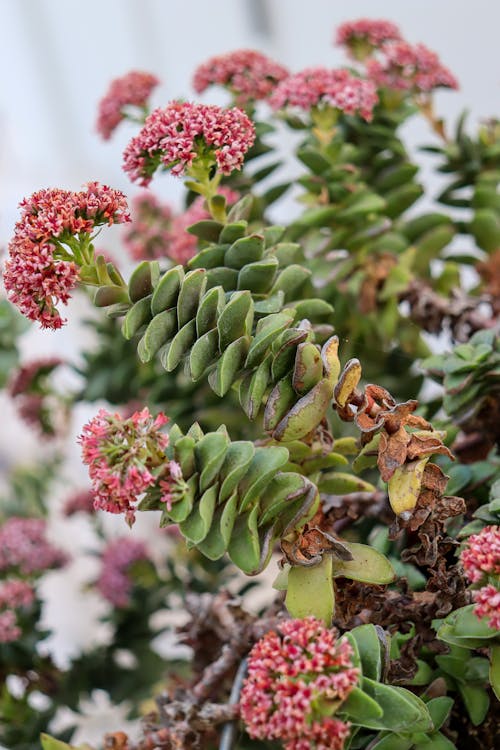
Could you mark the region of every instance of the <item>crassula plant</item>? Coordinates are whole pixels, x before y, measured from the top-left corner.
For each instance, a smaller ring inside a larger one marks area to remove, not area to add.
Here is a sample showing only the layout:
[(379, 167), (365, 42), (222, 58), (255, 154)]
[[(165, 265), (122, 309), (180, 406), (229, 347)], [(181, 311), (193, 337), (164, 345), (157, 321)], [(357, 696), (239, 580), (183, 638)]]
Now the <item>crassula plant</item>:
[[(335, 38), (350, 57), (347, 68), (310, 67), (294, 73), (252, 49), (235, 51), (208, 60), (196, 69), (192, 83), (197, 94), (216, 86), (227, 89), (229, 107), (174, 100), (149, 112), (149, 97), (159, 79), (137, 71), (114, 81), (99, 107), (97, 130), (107, 140), (125, 118), (137, 123), (137, 132), (124, 150), (123, 171), (146, 191), (129, 202), (122, 192), (91, 181), (83, 191), (41, 190), (23, 202), (3, 275), (8, 296), (26, 317), (49, 329), (62, 327), (61, 307), (77, 287), (85, 288), (104, 317), (93, 324), (100, 342), (78, 367), (85, 386), (60, 403), (105, 399), (110, 403), (82, 427), (79, 440), (93, 490), (68, 498), (67, 514), (122, 514), (133, 536), (102, 542), (102, 570), (93, 584), (117, 612), (115, 638), (121, 644), (129, 631), (143, 691), (162, 681), (155, 668), (149, 684), (139, 665), (151, 660), (149, 614), (182, 605), (188, 616), (181, 640), (192, 648), (192, 667), (170, 679), (167, 670), (138, 740), (116, 727), (100, 747), (113, 750), (244, 748), (407, 750), (494, 747), (498, 734), (500, 679), (500, 569), (498, 463), (500, 396), (497, 257), (500, 246), (500, 129), (494, 120), (467, 136), (462, 120), (454, 137), (434, 112), (433, 91), (458, 88), (454, 75), (422, 44), (409, 44), (391, 22), (365, 19), (342, 25)], [(431, 213), (421, 210), (418, 167), (401, 140), (401, 126), (417, 114), (428, 120), (440, 171), (452, 177)], [(272, 224), (268, 209), (293, 183), (269, 184), (281, 163), (272, 158), (276, 129), (290, 128), (296, 135), (293, 157), (304, 171), (293, 182), (300, 194), (295, 215), (284, 225)], [(231, 575), (255, 576), (274, 565), (275, 603), (253, 616), (224, 589)], [(60, 362), (48, 360), (28, 365), (10, 381), (12, 396), (52, 404), (55, 393), (46, 378)], [(157, 514), (159, 527), (168, 531), (167, 576), (155, 567), (144, 544), (133, 537), (135, 520), (140, 513)], [(128, 280), (94, 243), (98, 230), (123, 223), (123, 241), (136, 265)], [(25, 582), (7, 581), (0, 590), (5, 642), (16, 641), (15, 611), (31, 606)], [(152, 193), (161, 171), (184, 181), (185, 211), (175, 211)], [(432, 334), (444, 333), (454, 353), (431, 355)], [(63, 750), (72, 737), (42, 735), (43, 750)], [(72, 671), (54, 676), (53, 701), (61, 702)], [(430, 397), (422, 386), (431, 377), (443, 385), (443, 394)], [(468, 237), (471, 253), (458, 252), (452, 242), (456, 236)], [(165, 592), (184, 593), (182, 604), (165, 602)], [(113, 695), (113, 671), (101, 683)], [(463, 290), (472, 266), (475, 282)]]

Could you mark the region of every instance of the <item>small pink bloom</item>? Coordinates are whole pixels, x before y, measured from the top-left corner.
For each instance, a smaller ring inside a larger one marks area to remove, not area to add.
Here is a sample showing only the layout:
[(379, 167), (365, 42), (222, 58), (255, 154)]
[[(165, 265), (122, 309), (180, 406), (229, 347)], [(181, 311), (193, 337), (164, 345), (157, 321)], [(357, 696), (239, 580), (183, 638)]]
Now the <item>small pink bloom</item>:
[(0, 528), (0, 570), (17, 570), (24, 575), (36, 574), (52, 568), (62, 566), (67, 560), (67, 556), (48, 542), (46, 538), (46, 522), (42, 519), (11, 517)]
[(306, 69), (286, 79), (278, 85), (270, 98), (270, 104), (275, 110), (289, 107), (302, 109), (307, 111), (314, 107), (323, 107), (327, 106), (341, 111), (348, 115), (358, 114), (366, 120), (372, 120), (372, 111), (378, 100), (373, 83), (354, 76), (345, 69), (328, 69), (319, 67)]
[(19, 639), (22, 633), (21, 629), (17, 626), (15, 613), (11, 610), (7, 610), (0, 613), (0, 643), (6, 643), (15, 641)]
[(337, 641), (335, 631), (326, 628), (320, 621), (311, 617), (304, 620), (289, 620), (279, 624), (278, 632), (270, 631), (253, 647), (248, 659), (248, 676), (244, 684), (240, 701), (240, 713), (250, 736), (258, 739), (281, 740), (288, 750), (301, 750), (306, 747), (312, 750), (341, 750), (349, 733), (349, 725), (339, 719), (322, 717), (315, 708), (320, 699), (339, 703), (345, 700), (359, 679), (359, 670), (352, 665), (352, 649), (347, 641)]
[(101, 572), (97, 581), (97, 587), (102, 596), (117, 608), (126, 608), (130, 602), (130, 595), (133, 585), (133, 580), (130, 574), (130, 568), (137, 561), (150, 559), (149, 558), (144, 542), (125, 537), (121, 537), (108, 543), (102, 555), (101, 562)]
[(243, 107), (250, 102), (268, 98), (277, 84), (289, 75), (286, 69), (258, 51), (244, 49), (213, 57), (198, 67), (195, 71), (193, 81), (194, 90), (200, 94), (212, 85), (219, 85), (228, 89), (234, 96), (237, 105)]
[(146, 108), (149, 97), (154, 88), (159, 84), (159, 80), (154, 75), (139, 71), (132, 71), (127, 74), (112, 81), (105, 95), (99, 103), (97, 124), (96, 129), (104, 140), (108, 140), (121, 121), (126, 118), (126, 107)]
[(18, 579), (11, 579), (0, 584), (0, 607), (5, 607), (15, 609), (29, 607), (33, 602), (35, 598), (35, 593), (33, 587), (25, 581)]
[(92, 490), (81, 490), (74, 493), (68, 497), (63, 507), (63, 514), (68, 517), (75, 515), (77, 513), (83, 513), (91, 516), (94, 512), (94, 494)]
[(478, 618), (487, 618), (490, 627), (500, 631), (500, 591), (493, 584), (489, 584), (473, 592), (473, 598), (475, 603), (474, 612)]
[(212, 163), (220, 173), (227, 175), (236, 169), (241, 169), (245, 154), (255, 141), (255, 127), (246, 114), (238, 108), (226, 109), (213, 105), (206, 105), (174, 101), (165, 107), (157, 109), (151, 113), (137, 136), (131, 140), (124, 153), (124, 169), (132, 181), (137, 181), (145, 187), (149, 184), (156, 169), (160, 166), (171, 171), (175, 175), (183, 175), (196, 159), (202, 159), (204, 164)]
[(366, 62), (366, 74), (378, 87), (418, 93), (429, 93), (436, 88), (441, 87), (458, 89), (458, 81), (449, 69), (442, 65), (437, 54), (426, 47), (422, 44), (412, 45), (406, 42), (401, 41), (385, 45), (380, 52), (382, 56), (380, 60), (373, 58)]
[(36, 320), (45, 328), (60, 328), (64, 322), (57, 308), (58, 303), (67, 304), (79, 278), (79, 265), (73, 257), (71, 246), (67, 244), (75, 236), (89, 235), (100, 226), (129, 221), (126, 198), (122, 192), (91, 181), (83, 191), (75, 192), (56, 189), (41, 190), (21, 202), (21, 217), (15, 227), (14, 237), (9, 244), (9, 257), (5, 264), (4, 283), (9, 298), (25, 316), (32, 320)]
[(480, 582), (484, 577), (489, 575), (500, 576), (500, 526), (485, 526), (479, 534), (472, 535), (467, 540), (467, 545), (461, 554), (461, 560), (465, 574), (472, 583)]
[(344, 23), (338, 27), (335, 39), (335, 43), (341, 46), (345, 46), (350, 54), (355, 57), (357, 48), (361, 46), (369, 50), (370, 48), (375, 49), (388, 42), (403, 40), (400, 31), (396, 25), (386, 20), (380, 20), (363, 18), (358, 20)]
[(103, 409), (83, 428), (83, 432), (79, 439), (82, 449), (83, 462), (88, 465), (94, 493), (94, 507), (113, 513), (124, 513), (128, 523), (133, 524), (135, 516), (135, 503), (146, 490), (161, 481), (169, 482), (169, 462), (165, 456), (165, 449), (168, 444), (168, 436), (160, 431), (169, 419), (162, 412), (153, 418), (148, 409), (144, 409), (125, 419), (118, 414), (112, 414)]

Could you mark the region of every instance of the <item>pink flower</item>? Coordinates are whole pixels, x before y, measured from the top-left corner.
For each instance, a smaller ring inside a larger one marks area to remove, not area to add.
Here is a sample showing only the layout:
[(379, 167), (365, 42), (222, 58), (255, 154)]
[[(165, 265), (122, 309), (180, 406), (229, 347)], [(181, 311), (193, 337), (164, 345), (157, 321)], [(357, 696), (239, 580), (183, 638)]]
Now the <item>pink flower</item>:
[(500, 576), (500, 526), (485, 526), (480, 533), (470, 536), (467, 541), (467, 547), (461, 552), (461, 562), (466, 576), (473, 583), (480, 582), (482, 579), (491, 575), (496, 576)]
[(104, 140), (108, 140), (121, 121), (127, 117), (126, 107), (130, 106), (145, 109), (147, 105), (147, 101), (153, 89), (159, 84), (159, 80), (154, 75), (144, 72), (132, 71), (127, 74), (112, 81), (105, 95), (99, 102), (96, 130)]
[(358, 20), (344, 23), (338, 27), (335, 39), (335, 43), (340, 46), (345, 46), (349, 54), (357, 59), (362, 59), (373, 50), (390, 41), (400, 41), (402, 38), (399, 28), (394, 24), (386, 20), (380, 20), (363, 18)]
[(100, 226), (129, 221), (126, 199), (121, 192), (95, 182), (89, 182), (85, 191), (76, 192), (54, 189), (41, 190), (21, 202), (21, 217), (16, 224), (13, 238), (9, 245), (9, 257), (5, 264), (4, 283), (9, 298), (25, 316), (32, 320), (36, 320), (44, 327), (58, 329), (64, 323), (57, 309), (58, 303), (67, 304), (79, 278), (79, 266), (89, 261), (82, 257), (77, 245), (90, 244), (91, 233)]
[(47, 357), (33, 360), (21, 366), (14, 374), (9, 383), (8, 389), (10, 397), (15, 397), (29, 392), (34, 387), (36, 390), (38, 378), (44, 378), (48, 375), (58, 366), (63, 363), (63, 360), (57, 357)]
[(174, 175), (181, 175), (197, 161), (207, 168), (214, 165), (221, 174), (229, 175), (234, 169), (241, 169), (245, 154), (255, 141), (255, 127), (246, 114), (238, 108), (226, 109), (213, 105), (205, 105), (174, 101), (164, 108), (155, 109), (146, 120), (144, 126), (137, 136), (131, 140), (124, 153), (124, 169), (132, 181), (137, 181), (145, 187), (149, 184), (156, 169), (161, 165), (165, 169), (170, 169)]
[(80, 512), (88, 515), (92, 515), (94, 511), (94, 494), (92, 490), (81, 490), (72, 494), (65, 502), (63, 508), (63, 513), (67, 518)]
[(488, 618), (488, 624), (492, 629), (500, 630), (500, 591), (493, 584), (489, 584), (479, 589), (472, 592), (475, 605), (474, 612), (478, 618)]
[(131, 211), (132, 221), (124, 236), (124, 242), (132, 258), (136, 260), (151, 260), (165, 257), (167, 247), (170, 241), (170, 230), (173, 214), (171, 207), (167, 204), (162, 204), (151, 192), (145, 192), (133, 198)]
[(437, 54), (421, 44), (414, 45), (401, 41), (385, 45), (381, 50), (382, 60), (374, 59), (367, 60), (366, 67), (367, 76), (380, 88), (386, 88), (419, 93), (430, 93), (434, 88), (442, 87), (458, 89), (458, 82), (449, 69), (442, 65)]
[[(179, 264), (185, 265), (189, 259), (195, 255), (198, 249), (198, 241), (196, 237), (186, 231), (188, 227), (202, 220), (210, 218), (210, 212), (206, 209), (205, 199), (199, 195), (185, 212), (174, 216), (170, 205), (160, 203), (154, 195), (148, 192), (144, 192), (135, 198), (132, 204), (132, 222), (124, 237), (125, 243), (132, 257), (136, 260), (142, 260), (161, 259), (167, 257)], [(231, 205), (239, 199), (239, 193), (225, 186), (219, 186), (218, 193), (226, 198), (227, 205)]]
[[(82, 449), (83, 462), (88, 466), (94, 492), (94, 507), (106, 510), (112, 513), (125, 513), (127, 522), (131, 525), (135, 519), (135, 503), (146, 490), (162, 481), (169, 486), (170, 491), (177, 489), (170, 486), (173, 479), (170, 474), (169, 463), (165, 456), (165, 449), (168, 444), (168, 436), (160, 431), (169, 420), (162, 412), (154, 418), (146, 408), (126, 419), (117, 414), (112, 414), (103, 409), (83, 428), (83, 432), (79, 439)], [(161, 488), (162, 494), (166, 492), (166, 488)]]
[(46, 538), (46, 522), (42, 519), (37, 519), (17, 517), (10, 517), (0, 528), (0, 570), (18, 570), (24, 575), (38, 574), (48, 569), (62, 566), (67, 560), (67, 556), (48, 542)]
[(0, 643), (6, 643), (18, 640), (22, 633), (21, 629), (16, 624), (16, 614), (11, 610), (7, 610), (0, 613)]
[(319, 67), (306, 69), (286, 79), (278, 85), (270, 98), (270, 104), (275, 109), (294, 107), (305, 110), (309, 110), (314, 107), (330, 107), (341, 111), (348, 115), (358, 114), (366, 120), (372, 120), (372, 110), (378, 100), (373, 83), (354, 76), (345, 69), (328, 69)]
[(244, 106), (250, 102), (268, 98), (277, 84), (289, 75), (286, 69), (258, 51), (244, 49), (213, 57), (198, 67), (195, 71), (193, 81), (194, 90), (200, 94), (212, 85), (222, 85), (234, 95), (237, 106)]
[(130, 568), (136, 561), (149, 559), (145, 544), (141, 541), (122, 537), (108, 543), (102, 555), (102, 569), (96, 584), (101, 595), (117, 608), (126, 608), (130, 601), (130, 593), (133, 586), (133, 580), (130, 574)]
[(5, 607), (13, 609), (24, 608), (29, 606), (34, 602), (35, 594), (33, 587), (25, 581), (18, 579), (11, 579), (0, 584), (0, 607)]
[(288, 620), (279, 625), (278, 632), (270, 631), (253, 647), (248, 659), (248, 675), (243, 687), (240, 703), (241, 715), (250, 736), (258, 739), (281, 740), (287, 750), (300, 750), (307, 748), (318, 750), (341, 750), (349, 733), (349, 725), (337, 719), (323, 716), (318, 709), (319, 702), (336, 704), (344, 701), (358, 681), (359, 671), (352, 663), (353, 653), (348, 641), (337, 641), (335, 631), (327, 629), (320, 620), (310, 617), (303, 620)]

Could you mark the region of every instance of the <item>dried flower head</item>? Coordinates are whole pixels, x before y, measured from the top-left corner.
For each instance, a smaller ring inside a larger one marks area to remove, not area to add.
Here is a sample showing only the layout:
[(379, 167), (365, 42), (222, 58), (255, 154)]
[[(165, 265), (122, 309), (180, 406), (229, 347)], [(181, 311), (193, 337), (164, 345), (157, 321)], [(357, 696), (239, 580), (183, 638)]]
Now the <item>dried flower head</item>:
[(319, 67), (306, 69), (286, 79), (277, 86), (269, 101), (274, 110), (289, 107), (295, 107), (306, 111), (315, 108), (327, 107), (338, 110), (348, 115), (358, 114), (367, 121), (372, 120), (372, 111), (378, 100), (375, 88), (372, 82), (354, 76), (347, 69), (329, 69)]
[(174, 175), (181, 175), (196, 162), (209, 169), (214, 166), (218, 172), (227, 175), (242, 166), (245, 154), (255, 141), (255, 127), (246, 114), (238, 108), (226, 109), (217, 106), (174, 101), (164, 108), (157, 109), (151, 113), (137, 136), (131, 140), (124, 153), (124, 169), (132, 181), (137, 181), (145, 187), (149, 184), (156, 169), (161, 165), (165, 169), (170, 169)]
[(352, 663), (353, 652), (348, 641), (337, 641), (335, 631), (328, 629), (317, 619), (310, 617), (303, 620), (290, 620), (279, 624), (278, 632), (270, 631), (253, 647), (248, 660), (248, 676), (243, 687), (240, 703), (241, 715), (251, 737), (260, 739), (281, 740), (287, 750), (340, 750), (349, 734), (349, 724), (331, 717), (332, 710), (321, 712), (320, 705), (332, 708), (345, 700), (358, 681), (359, 671)]
[(386, 20), (382, 20), (362, 18), (358, 20), (344, 23), (338, 27), (335, 38), (335, 43), (340, 46), (345, 46), (349, 55), (355, 59), (362, 60), (368, 56), (376, 49), (388, 42), (402, 40), (401, 32), (395, 24)]
[(277, 84), (289, 75), (287, 69), (272, 60), (260, 52), (253, 50), (243, 49), (221, 55), (215, 56), (199, 66), (195, 71), (193, 79), (193, 86), (196, 93), (201, 93), (212, 85), (219, 85), (225, 87), (232, 94), (237, 105), (243, 107), (251, 102), (268, 98)]
[(79, 268), (87, 259), (82, 257), (79, 249), (83, 243), (89, 245), (92, 233), (100, 226), (129, 221), (126, 198), (122, 192), (91, 181), (83, 191), (75, 192), (57, 189), (40, 190), (21, 202), (21, 217), (15, 227), (14, 237), (9, 245), (9, 257), (5, 265), (4, 282), (9, 298), (28, 319), (39, 321), (42, 327), (58, 329), (63, 323), (56, 305), (60, 302), (66, 305), (79, 278)]
[(0, 528), (0, 570), (10, 571), (17, 570), (24, 575), (31, 575), (40, 573), (48, 569), (62, 566), (67, 560), (67, 555), (52, 545), (46, 538), (46, 522), (42, 519), (11, 517)]
[(121, 537), (108, 543), (102, 554), (101, 563), (101, 571), (96, 585), (102, 596), (117, 608), (126, 608), (130, 601), (130, 595), (133, 584), (130, 568), (136, 562), (149, 559), (145, 544), (141, 541), (125, 537)]
[(370, 58), (366, 64), (366, 71), (368, 76), (378, 87), (427, 94), (439, 87), (458, 89), (458, 81), (448, 68), (442, 65), (437, 54), (426, 47), (422, 44), (412, 45), (406, 42), (401, 41), (385, 45), (381, 51), (381, 59)]
[(99, 102), (96, 129), (104, 140), (108, 140), (121, 121), (127, 117), (127, 107), (133, 107), (145, 110), (147, 106), (147, 101), (153, 90), (160, 82), (157, 77), (149, 73), (138, 71), (132, 71), (127, 74), (112, 81), (105, 95)]
[(168, 436), (160, 430), (169, 420), (162, 412), (155, 417), (145, 408), (126, 419), (117, 414), (112, 414), (103, 409), (83, 428), (83, 432), (79, 439), (82, 449), (83, 462), (88, 465), (95, 496), (94, 507), (113, 513), (125, 513), (127, 523), (132, 524), (135, 519), (135, 504), (139, 497), (150, 487), (163, 480), (162, 494), (166, 501), (170, 500), (175, 488), (170, 485), (176, 480), (170, 470), (170, 463), (165, 456), (165, 449), (168, 444)]

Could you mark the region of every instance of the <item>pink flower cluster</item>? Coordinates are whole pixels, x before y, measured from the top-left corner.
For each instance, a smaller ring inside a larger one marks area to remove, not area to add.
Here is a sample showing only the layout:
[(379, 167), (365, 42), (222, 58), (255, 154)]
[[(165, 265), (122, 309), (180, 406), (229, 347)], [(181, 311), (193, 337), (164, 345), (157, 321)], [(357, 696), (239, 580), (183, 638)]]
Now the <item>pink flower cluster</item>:
[(15, 641), (19, 639), (22, 633), (21, 629), (17, 624), (17, 620), (15, 612), (10, 609), (0, 612), (0, 643), (7, 643)]
[(137, 181), (145, 187), (149, 184), (156, 169), (161, 165), (166, 169), (170, 169), (174, 175), (182, 175), (198, 158), (209, 165), (215, 165), (218, 171), (226, 175), (242, 166), (245, 154), (255, 141), (255, 129), (253, 123), (243, 111), (237, 108), (225, 109), (217, 106), (174, 101), (165, 107), (157, 109), (150, 114), (138, 135), (131, 140), (124, 153), (124, 169), (132, 181)]
[(314, 107), (328, 106), (339, 110), (348, 115), (358, 114), (367, 121), (372, 120), (372, 111), (378, 100), (375, 88), (373, 83), (354, 76), (345, 69), (330, 69), (319, 67), (309, 68), (289, 77), (277, 86), (269, 101), (274, 110), (289, 107), (295, 107), (305, 110), (309, 110)]
[(250, 102), (268, 98), (277, 84), (289, 75), (287, 69), (272, 60), (260, 52), (253, 50), (244, 49), (213, 57), (198, 67), (195, 71), (193, 81), (194, 90), (200, 94), (212, 85), (220, 85), (225, 87), (234, 95), (236, 104), (243, 107)]
[(48, 569), (62, 566), (67, 560), (67, 556), (61, 551), (53, 546), (46, 538), (46, 522), (42, 519), (11, 517), (0, 527), (0, 570), (17, 570), (24, 575), (38, 574)]
[(0, 607), (16, 609), (29, 606), (34, 602), (35, 594), (33, 587), (28, 582), (18, 579), (11, 579), (0, 584)]
[(165, 451), (168, 444), (168, 435), (161, 432), (161, 428), (168, 422), (168, 418), (162, 413), (155, 417), (151, 415), (149, 409), (145, 408), (126, 419), (117, 414), (112, 414), (103, 409), (83, 428), (83, 432), (79, 439), (82, 449), (83, 462), (88, 466), (94, 492), (94, 507), (113, 513), (125, 513), (126, 520), (131, 525), (135, 519), (135, 502), (149, 488), (163, 480), (165, 484), (161, 489), (164, 502), (170, 501), (174, 490), (171, 483), (176, 483), (180, 478), (177, 463), (166, 460)]
[(393, 23), (386, 20), (382, 20), (362, 18), (358, 20), (344, 23), (338, 27), (335, 39), (335, 43), (340, 46), (346, 46), (349, 52), (354, 53), (358, 45), (366, 45), (367, 48), (377, 48), (389, 41), (400, 41), (402, 38), (399, 28)]
[(92, 515), (94, 511), (94, 494), (92, 490), (80, 490), (69, 496), (65, 502), (63, 508), (63, 513), (66, 517), (70, 517), (78, 513), (83, 513), (88, 515)]
[(490, 627), (500, 630), (500, 526), (486, 526), (480, 533), (469, 537), (467, 541), (467, 547), (461, 552), (461, 560), (466, 577), (474, 584), (482, 584), (481, 587), (472, 592), (475, 604), (474, 611), (478, 618), (488, 618)]
[(21, 219), (16, 223), (14, 237), (9, 245), (9, 257), (5, 265), (4, 282), (9, 298), (28, 319), (39, 321), (42, 327), (59, 329), (63, 322), (56, 307), (59, 302), (66, 304), (78, 280), (79, 262), (67, 245), (76, 235), (80, 239), (91, 234), (98, 226), (129, 221), (126, 199), (121, 192), (95, 182), (90, 182), (85, 190), (77, 192), (57, 189), (40, 190), (21, 202)]
[(28, 363), (21, 366), (14, 374), (10, 381), (8, 389), (10, 397), (14, 397), (25, 394), (30, 391), (33, 387), (37, 388), (37, 382), (39, 378), (47, 376), (58, 366), (63, 363), (63, 360), (57, 357), (48, 357), (33, 360)]
[(286, 750), (341, 750), (349, 733), (349, 725), (341, 720), (322, 715), (318, 708), (320, 704), (333, 706), (345, 700), (358, 681), (359, 670), (352, 665), (353, 650), (347, 641), (336, 641), (336, 632), (326, 628), (320, 620), (310, 617), (303, 620), (291, 620), (283, 622), (278, 628), (279, 632), (270, 631), (253, 647), (248, 660), (248, 675), (243, 687), (240, 702), (240, 712), (250, 737), (260, 739), (281, 740)]
[[(197, 253), (197, 238), (186, 231), (188, 227), (211, 216), (205, 206), (205, 202), (202, 196), (197, 197), (186, 211), (178, 215), (174, 215), (169, 205), (160, 203), (154, 195), (147, 191), (135, 198), (132, 205), (132, 222), (123, 239), (131, 255), (135, 260), (146, 260), (159, 259), (167, 257), (179, 264), (185, 265), (189, 259)], [(237, 201), (239, 194), (227, 187), (221, 185), (217, 191), (226, 198), (227, 205), (231, 205)]]
[(142, 541), (121, 537), (108, 543), (102, 555), (102, 568), (96, 586), (103, 597), (116, 607), (121, 608), (127, 607), (130, 601), (130, 593), (133, 585), (133, 581), (130, 575), (130, 567), (137, 561), (149, 559), (145, 545)]
[(422, 44), (412, 45), (403, 41), (384, 45), (381, 51), (381, 59), (370, 58), (366, 64), (366, 72), (368, 77), (377, 87), (408, 91), (415, 93), (429, 93), (436, 88), (443, 87), (454, 89), (458, 89), (458, 81), (448, 68), (442, 65), (437, 54)]
[(152, 91), (160, 82), (155, 76), (149, 73), (138, 71), (132, 71), (127, 74), (112, 81), (105, 95), (99, 102), (96, 130), (104, 140), (108, 140), (116, 128), (127, 115), (125, 108), (129, 106), (145, 109), (149, 97)]

